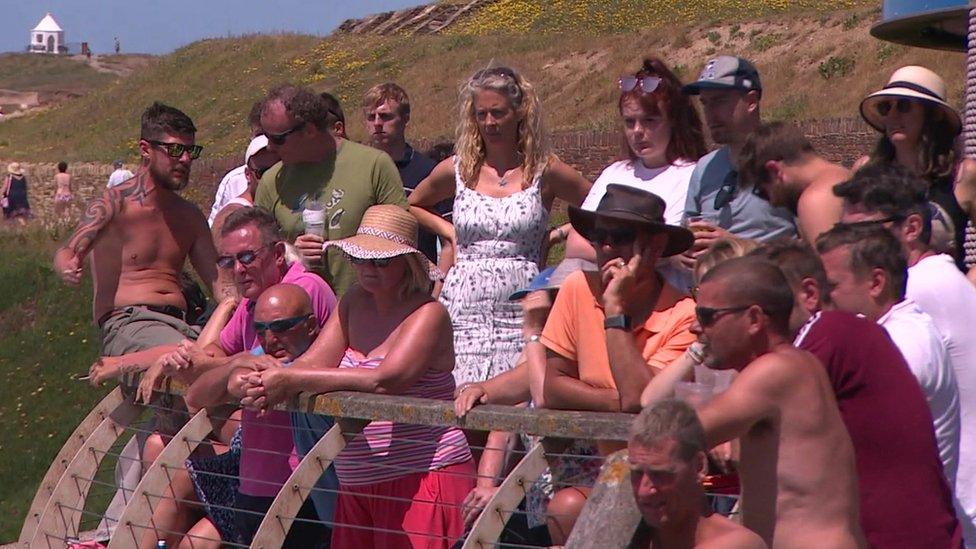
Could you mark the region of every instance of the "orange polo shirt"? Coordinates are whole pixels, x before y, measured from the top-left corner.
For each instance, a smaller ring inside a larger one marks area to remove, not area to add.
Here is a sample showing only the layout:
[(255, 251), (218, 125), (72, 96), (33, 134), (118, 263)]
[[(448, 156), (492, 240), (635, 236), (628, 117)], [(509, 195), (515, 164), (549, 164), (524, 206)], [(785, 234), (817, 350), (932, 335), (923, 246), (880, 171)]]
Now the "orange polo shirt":
[[(541, 337), (542, 343), (550, 350), (578, 364), (579, 379), (592, 387), (617, 389), (610, 368), (604, 322), (606, 317), (601, 301), (602, 292), (598, 273), (576, 272), (566, 278), (559, 291)], [(647, 365), (656, 373), (681, 356), (697, 337), (689, 331), (695, 316), (695, 301), (663, 280), (663, 287), (653, 311), (642, 325), (634, 327), (633, 332), (638, 346)]]

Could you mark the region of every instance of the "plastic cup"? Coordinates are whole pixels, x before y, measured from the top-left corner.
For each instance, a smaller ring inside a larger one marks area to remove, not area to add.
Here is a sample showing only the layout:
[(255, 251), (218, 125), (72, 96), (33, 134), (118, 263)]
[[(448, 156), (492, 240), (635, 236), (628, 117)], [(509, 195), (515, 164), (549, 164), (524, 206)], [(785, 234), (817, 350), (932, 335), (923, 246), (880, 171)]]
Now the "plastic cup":
[(713, 388), (700, 383), (679, 381), (675, 386), (675, 398), (684, 402), (696, 409), (704, 407), (713, 397)]
[(325, 233), (325, 211), (320, 209), (305, 209), (302, 213), (302, 217), (305, 229), (305, 234), (314, 235), (321, 237), (324, 237)]

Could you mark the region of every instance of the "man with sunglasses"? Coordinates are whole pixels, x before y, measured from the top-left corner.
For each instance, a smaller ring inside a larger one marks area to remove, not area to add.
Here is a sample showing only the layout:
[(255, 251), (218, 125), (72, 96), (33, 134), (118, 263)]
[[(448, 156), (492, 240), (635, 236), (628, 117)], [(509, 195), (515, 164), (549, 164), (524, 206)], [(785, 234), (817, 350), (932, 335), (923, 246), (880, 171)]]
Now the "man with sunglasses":
[[(221, 367), (209, 370), (194, 382), (188, 390), (187, 399), (195, 406), (216, 406), (231, 400), (239, 400), (244, 396), (250, 374), (264, 369), (281, 367), (302, 355), (315, 339), (330, 311), (316, 311), (308, 287), (317, 296), (322, 294), (321, 281), (309, 287), (298, 279), (303, 285), (284, 282), (267, 287), (253, 303), (247, 316), (251, 319), (248, 327), (254, 335), (253, 347), (230, 357)], [(333, 424), (331, 417), (312, 414), (272, 411), (262, 414), (250, 409), (243, 409), (241, 422), (240, 484), (234, 502), (236, 528), (244, 543), (250, 543), (280, 487), (293, 471), (289, 459), (294, 448), (301, 459)], [(321, 477), (298, 513), (300, 520), (295, 521), (282, 547), (328, 547), (329, 528), (312, 520), (332, 521), (338, 484), (334, 469), (330, 466)]]
[[(344, 238), (355, 234), (366, 209), (377, 204), (394, 204), (407, 208), (407, 202), (395, 164), (386, 153), (346, 139), (337, 140), (333, 132), (334, 117), (323, 98), (309, 89), (293, 85), (282, 85), (270, 91), (263, 104), (261, 123), (269, 142), (269, 149), (281, 158), (281, 162), (265, 173), (258, 187), (255, 203), (273, 213), (288, 240), (293, 241), (303, 256), (340, 296), (354, 281), (354, 270), (340, 251), (323, 251), (323, 241)], [(325, 213), (325, 237), (305, 233), (302, 215), (306, 203), (313, 200), (323, 205)]]
[(728, 234), (743, 238), (765, 241), (796, 234), (793, 216), (786, 208), (775, 208), (761, 195), (761, 190), (740, 180), (737, 165), (737, 159), (747, 136), (761, 124), (760, 103), (763, 91), (758, 71), (752, 63), (739, 57), (719, 56), (706, 63), (697, 81), (683, 87), (684, 93), (699, 96), (712, 141), (722, 146), (699, 159), (690, 181), (685, 208), (685, 217), (697, 238), (691, 251), (682, 257), (682, 262), (690, 268), (695, 260), (714, 240)]
[(815, 250), (799, 241), (783, 241), (765, 245), (753, 254), (778, 266), (788, 281), (795, 299), (788, 326), (795, 346), (816, 356), (824, 367), (843, 420), (854, 446), (860, 507), (859, 520), (867, 541), (873, 547), (958, 547), (960, 533), (953, 509), (951, 490), (942, 471), (929, 409), (919, 383), (911, 373), (901, 353), (881, 326), (869, 320), (844, 311), (828, 310), (830, 289), (823, 266)]
[(740, 180), (762, 190), (772, 205), (789, 209), (796, 218), (800, 235), (811, 245), (815, 244), (817, 236), (827, 231), (840, 220), (843, 203), (833, 192), (833, 186), (850, 178), (850, 170), (819, 155), (806, 137), (792, 123), (774, 122), (762, 125), (752, 132), (746, 140), (739, 155)]
[(976, 320), (976, 288), (958, 268), (950, 255), (936, 252), (931, 245), (934, 209), (929, 205), (926, 182), (899, 166), (869, 165), (855, 172), (852, 179), (835, 187), (834, 193), (844, 200), (843, 223), (875, 225), (888, 229), (899, 241), (907, 260), (908, 274), (905, 296), (915, 302), (923, 312), (930, 316), (947, 343), (947, 349), (957, 382), (960, 400), (960, 456), (954, 492), (964, 514), (960, 514), (966, 540), (976, 540), (976, 340), (972, 333)]
[(77, 229), (54, 257), (54, 269), (68, 284), (79, 285), (82, 274), (82, 261), (91, 252), (94, 284), (94, 318), (100, 330), (101, 356), (117, 356), (160, 345), (175, 344), (198, 333), (186, 323), (186, 306), (180, 286), (180, 275), (187, 258), (210, 291), (216, 278), (215, 250), (206, 219), (197, 207), (177, 194), (188, 184), (192, 161), (199, 157), (202, 147), (195, 144), (195, 127), (191, 119), (180, 110), (156, 102), (142, 114), (139, 148), (143, 161), (135, 177), (109, 189), (88, 203)]

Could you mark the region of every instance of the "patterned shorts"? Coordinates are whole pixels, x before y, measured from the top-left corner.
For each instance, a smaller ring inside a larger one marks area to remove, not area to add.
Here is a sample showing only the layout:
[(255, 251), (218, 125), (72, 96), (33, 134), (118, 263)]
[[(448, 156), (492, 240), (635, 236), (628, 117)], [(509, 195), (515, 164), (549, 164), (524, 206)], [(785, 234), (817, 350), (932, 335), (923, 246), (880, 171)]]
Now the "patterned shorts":
[(239, 542), (235, 521), (233, 507), (239, 484), (239, 470), (241, 450), (241, 431), (239, 427), (232, 438), (229, 450), (222, 454), (200, 458), (191, 458), (186, 460), (186, 466), (193, 482), (198, 499), (205, 505), (207, 514), (219, 531), (222, 540), (234, 543)]

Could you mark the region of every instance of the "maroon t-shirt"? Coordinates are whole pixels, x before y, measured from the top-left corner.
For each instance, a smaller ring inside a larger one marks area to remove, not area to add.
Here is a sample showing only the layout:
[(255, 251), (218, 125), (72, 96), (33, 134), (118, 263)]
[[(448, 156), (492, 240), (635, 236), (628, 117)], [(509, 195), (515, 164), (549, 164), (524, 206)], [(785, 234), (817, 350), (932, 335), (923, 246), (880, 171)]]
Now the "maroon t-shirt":
[(875, 323), (852, 314), (840, 312), (822, 312), (804, 327), (797, 339), (799, 348), (811, 352), (823, 362), (835, 393), (841, 415), (852, 440), (855, 453), (860, 495), (860, 523), (870, 546), (882, 548), (953, 548), (962, 546), (962, 533), (953, 508), (951, 490), (944, 476), (934, 433), (931, 413), (920, 385), (912, 374), (900, 352), (883, 329)]

